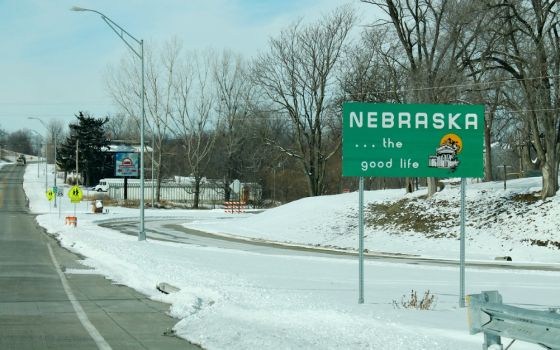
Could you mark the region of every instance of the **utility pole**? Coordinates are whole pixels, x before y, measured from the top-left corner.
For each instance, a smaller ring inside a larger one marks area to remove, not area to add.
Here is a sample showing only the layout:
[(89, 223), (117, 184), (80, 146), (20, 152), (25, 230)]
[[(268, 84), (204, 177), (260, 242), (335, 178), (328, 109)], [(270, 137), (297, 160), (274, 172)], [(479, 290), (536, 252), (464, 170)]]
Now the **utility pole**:
[(76, 143), (76, 167), (76, 185), (79, 185), (79, 163), (78, 159), (79, 155), (79, 141), (77, 138)]
[(57, 160), (56, 162), (57, 154), (57, 147), (56, 140), (55, 138), (54, 145), (54, 186), (58, 185), (57, 184)]
[(44, 151), (45, 170), (45, 193), (48, 189), (48, 167), (47, 169), (48, 160), (47, 162), (48, 156), (48, 140), (49, 139), (45, 138)]
[[(56, 162), (57, 154), (57, 149), (56, 136), (54, 132), (53, 133), (54, 154), (54, 161), (53, 159), (54, 165), (54, 186), (56, 189), (57, 185), (57, 160)], [(54, 202), (54, 206), (56, 209), (57, 205), (57, 201), (58, 195), (57, 197), (58, 189), (55, 194)]]
[(154, 207), (154, 161), (154, 155), (155, 143), (155, 139), (153, 133), (152, 134), (152, 143), (151, 162), (151, 204), (152, 210)]
[(41, 145), (39, 142), (37, 145), (37, 177), (39, 180), (40, 176), (40, 161)]

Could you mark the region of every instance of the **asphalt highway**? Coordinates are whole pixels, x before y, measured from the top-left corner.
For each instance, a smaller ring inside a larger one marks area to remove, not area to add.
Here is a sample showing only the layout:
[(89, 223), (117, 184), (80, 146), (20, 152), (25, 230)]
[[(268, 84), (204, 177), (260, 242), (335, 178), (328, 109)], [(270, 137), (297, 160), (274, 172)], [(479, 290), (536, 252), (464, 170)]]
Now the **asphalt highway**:
[(26, 350), (35, 349), (77, 350), (82, 349), (200, 349), (198, 347), (171, 335), (166, 335), (177, 321), (167, 315), (168, 305), (155, 302), (127, 287), (113, 284), (102, 276), (90, 273), (78, 261), (80, 257), (62, 248), (36, 224), (33, 214), (29, 213), (26, 198), (22, 188), (22, 179), (25, 167), (9, 165), (0, 168), (0, 349)]

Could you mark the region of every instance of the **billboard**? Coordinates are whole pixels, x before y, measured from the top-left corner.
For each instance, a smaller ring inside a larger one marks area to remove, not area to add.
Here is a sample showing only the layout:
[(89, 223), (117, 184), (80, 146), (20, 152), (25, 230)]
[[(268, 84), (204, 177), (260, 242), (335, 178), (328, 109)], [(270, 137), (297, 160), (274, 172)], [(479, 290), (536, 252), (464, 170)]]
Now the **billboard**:
[(483, 177), (484, 105), (393, 104), (360, 103), (348, 102), (343, 104), (343, 125), (342, 166), (343, 176), (408, 177)]
[(116, 160), (115, 169), (115, 176), (122, 177), (138, 177), (139, 173), (139, 153), (125, 152), (120, 152), (115, 154), (115, 162)]

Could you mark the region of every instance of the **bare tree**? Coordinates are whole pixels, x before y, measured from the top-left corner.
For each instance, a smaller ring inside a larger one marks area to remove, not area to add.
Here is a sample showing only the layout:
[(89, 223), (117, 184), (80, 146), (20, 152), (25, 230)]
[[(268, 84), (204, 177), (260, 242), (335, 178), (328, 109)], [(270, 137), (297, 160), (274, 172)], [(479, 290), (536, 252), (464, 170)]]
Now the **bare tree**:
[(194, 179), (194, 199), (193, 208), (199, 208), (200, 186), (209, 161), (209, 155), (213, 148), (216, 137), (216, 133), (211, 129), (214, 121), (213, 108), (215, 101), (215, 90), (212, 85), (210, 61), (211, 51), (203, 55), (193, 54), (186, 58), (177, 73), (177, 77), (174, 86), (174, 108), (176, 112), (172, 116), (171, 121), (173, 126), (171, 130), (176, 137), (180, 139), (184, 148), (184, 157), (188, 167)]
[(491, 2), (489, 6), (495, 16), (494, 26), (499, 35), (496, 43), (484, 57), (490, 64), (490, 68), (500, 68), (517, 80), (523, 92), (526, 107), (523, 114), (531, 144), (535, 151), (542, 173), (543, 188), (541, 194), (542, 198), (554, 196), (558, 189), (558, 173), (560, 144), (560, 32), (559, 11), (560, 3), (556, 0), (535, 0), (531, 1), (511, 0), (497, 0)]
[(313, 24), (305, 26), (300, 20), (281, 33), (278, 37), (270, 39), (269, 51), (259, 56), (254, 63), (254, 81), (262, 90), (268, 99), (281, 108), (292, 124), (295, 136), (295, 148), (284, 148), (272, 139), (268, 141), (279, 148), (288, 156), (297, 159), (307, 178), (309, 196), (322, 195), (325, 187), (324, 179), (326, 163), (340, 147), (340, 133), (334, 146), (327, 148), (324, 137), (329, 131), (328, 123), (333, 120), (340, 121), (334, 108), (334, 86), (336, 67), (340, 60), (343, 48), (347, 40), (347, 36), (355, 21), (354, 11), (347, 7), (342, 7)]
[(214, 55), (212, 62), (212, 76), (216, 90), (216, 99), (217, 111), (220, 122), (219, 136), (220, 140), (220, 147), (224, 152), (223, 156), (224, 182), (224, 196), (226, 201), (230, 200), (230, 183), (236, 177), (242, 176), (241, 161), (243, 148), (250, 136), (247, 132), (246, 124), (249, 114), (252, 87), (247, 75), (247, 67), (242, 57), (230, 51), (224, 51), (219, 55)]
[[(164, 44), (159, 55), (157, 49), (151, 48), (145, 49), (146, 118), (155, 149), (156, 155), (154, 161), (157, 181), (156, 188), (156, 202), (160, 201), (164, 146), (169, 133), (168, 127), (173, 109), (174, 80), (176, 75), (176, 66), (181, 50), (181, 46), (175, 38)], [(139, 87), (140, 75), (136, 58), (129, 55), (122, 60), (118, 69), (110, 69), (107, 85), (114, 100), (126, 115), (134, 118), (139, 126), (141, 111), (141, 94)]]
[(26, 154), (31, 154), (33, 150), (32, 142), (32, 133), (28, 130), (24, 129), (22, 130), (18, 130), (11, 133), (8, 133), (5, 141), (6, 143), (5, 147), (15, 152)]
[(112, 140), (134, 140), (139, 139), (139, 131), (137, 123), (137, 120), (128, 115), (124, 113), (116, 113), (116, 114), (108, 116), (109, 120), (105, 125), (105, 130), (106, 128), (108, 138)]
[[(386, 22), (381, 22), (392, 26), (407, 57), (407, 67), (409, 79), (406, 98), (407, 102), (424, 103), (445, 103), (456, 102), (461, 96), (460, 89), (452, 87), (464, 81), (463, 67), (460, 59), (474, 42), (480, 29), (484, 14), (477, 6), (476, 2), (462, 2), (454, 0), (411, 0), (407, 1), (389, 0), (362, 0), (363, 2), (373, 4), (384, 11), (390, 19)], [(435, 178), (428, 178), (428, 196), (432, 196), (437, 190)], [(407, 188), (412, 189), (410, 181)]]
[[(51, 159), (54, 164), (55, 151), (55, 147), (60, 147), (60, 145), (64, 139), (65, 135), (65, 128), (64, 124), (61, 120), (57, 119), (50, 119), (47, 123), (46, 127), (47, 129), (47, 137), (46, 141), (48, 146), (46, 150), (50, 150), (52, 158)], [(47, 159), (48, 157), (48, 151), (47, 153)]]
[(346, 51), (342, 70), (339, 80), (342, 95), (340, 100), (344, 101), (402, 103), (404, 97), (402, 93), (406, 85), (406, 72), (403, 66), (403, 58), (397, 38), (392, 39), (393, 33), (384, 27), (374, 26), (362, 32), (362, 40)]

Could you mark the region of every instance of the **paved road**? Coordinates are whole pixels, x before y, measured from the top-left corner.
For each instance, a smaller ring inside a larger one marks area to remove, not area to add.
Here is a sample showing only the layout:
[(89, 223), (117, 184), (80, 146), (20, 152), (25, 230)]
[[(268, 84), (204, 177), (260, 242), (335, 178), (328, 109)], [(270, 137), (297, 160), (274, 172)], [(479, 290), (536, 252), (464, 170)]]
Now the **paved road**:
[(115, 285), (98, 274), (65, 273), (65, 269), (85, 269), (77, 261), (79, 257), (58, 246), (56, 241), (48, 236), (36, 224), (33, 215), (28, 212), (26, 200), (22, 187), (23, 167), (8, 165), (0, 169), (0, 350), (51, 349), (61, 350), (98, 349), (200, 349), (179, 338), (163, 334), (178, 321), (164, 314), (168, 309), (168, 305), (155, 302), (127, 287)]
[[(328, 256), (349, 259), (357, 259), (357, 253), (352, 251), (336, 250), (326, 248), (298, 246), (266, 242), (255, 240), (227, 237), (185, 228), (180, 224), (187, 222), (193, 218), (170, 220), (148, 219), (145, 224), (146, 235), (150, 238), (187, 244), (216, 247), (271, 254), (282, 254), (314, 256)], [(373, 252), (369, 252), (365, 255), (365, 259), (399, 263), (444, 266), (458, 266), (459, 260), (426, 258), (414, 255)], [(560, 271), (560, 264), (532, 263), (521, 263), (501, 261), (467, 261), (466, 266), (475, 268), (553, 271)], [(99, 225), (104, 227), (111, 228), (130, 235), (137, 235), (138, 223), (130, 221), (110, 221)]]

